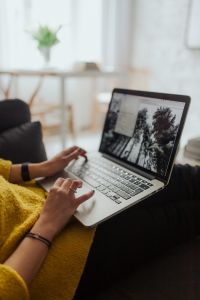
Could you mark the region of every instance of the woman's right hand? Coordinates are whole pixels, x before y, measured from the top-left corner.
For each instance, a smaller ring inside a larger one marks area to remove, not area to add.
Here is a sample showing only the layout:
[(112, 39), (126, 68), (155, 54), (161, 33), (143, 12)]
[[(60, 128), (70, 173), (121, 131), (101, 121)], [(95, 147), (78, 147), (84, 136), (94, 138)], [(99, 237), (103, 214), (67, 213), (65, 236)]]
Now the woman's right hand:
[(33, 227), (31, 231), (38, 234), (42, 235), (48, 239), (53, 240), (56, 234), (60, 232), (69, 221), (74, 214), (79, 205), (84, 202), (90, 198), (95, 194), (93, 190), (78, 197), (75, 196), (75, 192), (77, 189), (82, 187), (82, 182), (78, 180), (66, 179), (62, 178), (58, 178), (49, 193), (47, 199), (41, 212), (39, 218)]

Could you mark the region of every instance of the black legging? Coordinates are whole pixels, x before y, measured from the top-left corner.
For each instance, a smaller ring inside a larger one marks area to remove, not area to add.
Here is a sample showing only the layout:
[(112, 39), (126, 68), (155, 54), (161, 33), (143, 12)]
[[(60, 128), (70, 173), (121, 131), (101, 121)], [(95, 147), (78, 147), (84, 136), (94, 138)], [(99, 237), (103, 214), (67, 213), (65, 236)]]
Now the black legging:
[(129, 271), (133, 271), (136, 266), (150, 257), (154, 255), (158, 254), (172, 246), (192, 238), (200, 233), (200, 167), (196, 167), (176, 165), (174, 168), (169, 185), (165, 189), (153, 196), (119, 214), (103, 223), (98, 226), (93, 244), (90, 251), (86, 266), (74, 299), (78, 300), (83, 299), (91, 298), (95, 299), (95, 294), (100, 292), (107, 287), (110, 286), (118, 280), (128, 274)]

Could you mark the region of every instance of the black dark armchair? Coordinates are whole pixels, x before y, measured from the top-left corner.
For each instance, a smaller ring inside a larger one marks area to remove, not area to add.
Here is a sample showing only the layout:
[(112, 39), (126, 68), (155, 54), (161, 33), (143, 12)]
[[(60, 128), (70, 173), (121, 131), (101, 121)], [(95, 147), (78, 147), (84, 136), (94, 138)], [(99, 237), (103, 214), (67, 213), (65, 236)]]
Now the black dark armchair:
[(6, 100), (0, 101), (0, 157), (6, 159), (10, 160), (14, 163), (29, 162), (39, 162), (43, 161), (47, 159), (45, 148), (42, 139), (42, 133), (41, 126), (40, 122), (31, 122), (31, 116), (28, 104), (21, 100), (17, 99), (12, 99), (10, 100)]

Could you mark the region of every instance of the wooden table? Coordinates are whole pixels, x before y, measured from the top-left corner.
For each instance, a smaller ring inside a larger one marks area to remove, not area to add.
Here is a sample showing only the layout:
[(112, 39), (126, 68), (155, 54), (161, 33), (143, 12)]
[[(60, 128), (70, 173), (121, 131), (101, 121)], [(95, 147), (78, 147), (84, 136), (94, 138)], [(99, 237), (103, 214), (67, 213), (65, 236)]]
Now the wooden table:
[(4, 94), (5, 98), (8, 98), (12, 86), (15, 84), (16, 90), (16, 98), (18, 91), (17, 86), (17, 82), (18, 78), (23, 77), (39, 77), (38, 83), (35, 89), (28, 102), (30, 107), (34, 99), (39, 92), (46, 77), (55, 77), (59, 79), (60, 83), (60, 103), (61, 125), (61, 137), (62, 147), (65, 148), (66, 146), (67, 128), (66, 123), (67, 116), (65, 108), (67, 104), (67, 99), (66, 94), (65, 83), (67, 79), (78, 78), (89, 78), (93, 79), (103, 78), (107, 79), (108, 78), (119, 78), (128, 79), (129, 72), (124, 70), (114, 70), (108, 69), (79, 71), (75, 70), (52, 69), (48, 68), (46, 69), (0, 69), (0, 76), (9, 76), (10, 78), (7, 88), (3, 88), (0, 84), (0, 88)]

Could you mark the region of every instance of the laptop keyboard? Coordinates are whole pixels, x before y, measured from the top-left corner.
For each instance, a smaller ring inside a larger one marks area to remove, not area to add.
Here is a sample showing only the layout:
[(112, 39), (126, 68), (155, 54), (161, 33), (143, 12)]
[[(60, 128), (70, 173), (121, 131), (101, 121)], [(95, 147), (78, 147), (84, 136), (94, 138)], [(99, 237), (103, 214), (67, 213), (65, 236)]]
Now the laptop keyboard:
[(119, 205), (123, 200), (123, 199), (127, 200), (149, 188), (153, 185), (148, 181), (133, 174), (106, 160), (104, 158), (98, 157), (98, 159), (92, 158), (87, 162), (82, 163), (82, 162), (77, 161), (70, 170), (73, 174), (77, 176), (83, 180)]

